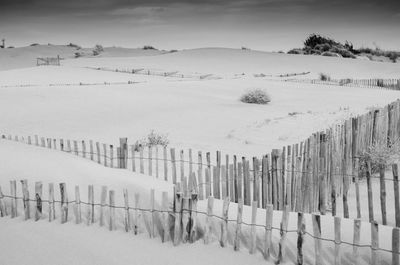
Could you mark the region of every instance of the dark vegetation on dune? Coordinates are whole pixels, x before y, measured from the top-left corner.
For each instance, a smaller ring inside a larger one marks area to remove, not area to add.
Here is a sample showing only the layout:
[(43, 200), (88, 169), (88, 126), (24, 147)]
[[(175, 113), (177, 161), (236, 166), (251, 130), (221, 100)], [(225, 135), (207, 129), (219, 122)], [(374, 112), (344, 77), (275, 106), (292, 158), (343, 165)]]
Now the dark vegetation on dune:
[(357, 56), (364, 56), (372, 60), (377, 60), (373, 57), (387, 57), (391, 61), (395, 63), (400, 56), (400, 52), (396, 51), (386, 51), (379, 48), (371, 49), (373, 48), (363, 48), (355, 49), (351, 42), (347, 41), (344, 44), (329, 38), (316, 34), (311, 34), (304, 42), (304, 47), (290, 50), (287, 54), (295, 54), (318, 55), (336, 57), (353, 58), (357, 58)]

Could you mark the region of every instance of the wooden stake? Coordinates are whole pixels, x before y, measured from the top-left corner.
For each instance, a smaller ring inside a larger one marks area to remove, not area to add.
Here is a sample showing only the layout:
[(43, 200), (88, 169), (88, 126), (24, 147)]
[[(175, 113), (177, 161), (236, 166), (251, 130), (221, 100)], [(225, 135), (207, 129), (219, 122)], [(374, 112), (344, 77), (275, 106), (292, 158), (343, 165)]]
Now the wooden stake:
[(80, 224), (82, 220), (81, 215), (81, 209), (80, 192), (79, 187), (77, 184), (75, 187), (75, 216), (76, 224)]
[(380, 257), (378, 252), (379, 250), (379, 241), (378, 224), (376, 221), (372, 221), (371, 224), (371, 264), (380, 264)]
[(74, 147), (74, 151), (75, 155), (79, 156), (77, 155), (79, 155), (78, 144), (76, 140), (74, 140), (73, 143)]
[(368, 198), (369, 217), (369, 219), (370, 223), (371, 222), (374, 220), (373, 203), (373, 198), (371, 182), (371, 175), (372, 171), (371, 170), (371, 165), (369, 161), (367, 164), (367, 171), (366, 176), (367, 180)]
[(102, 186), (101, 195), (101, 201), (99, 222), (100, 226), (104, 226), (105, 222), (104, 217), (104, 212), (106, 204), (107, 198), (107, 186)]
[(101, 158), (100, 143), (98, 142), (96, 142), (96, 146), (97, 160), (98, 164), (101, 164)]
[(109, 209), (110, 217), (109, 226), (109, 230), (112, 231), (116, 229), (115, 218), (115, 192), (112, 190), (110, 190), (109, 193)]
[(60, 186), (61, 202), (61, 222), (62, 224), (67, 222), (68, 220), (68, 198), (67, 194), (66, 185), (65, 183), (60, 183), (59, 186)]
[(105, 167), (108, 167), (107, 154), (107, 145), (103, 143), (103, 151), (104, 157), (103, 159), (104, 163), (103, 163)]
[(93, 162), (94, 158), (94, 153), (93, 144), (93, 140), (91, 140), (89, 141), (90, 151), (90, 160), (92, 160)]
[(289, 205), (286, 205), (282, 213), (282, 220), (280, 226), (280, 236), (281, 236), (279, 244), (278, 260), (277, 260), (276, 264), (279, 264), (284, 261), (285, 256), (286, 257), (285, 253), (286, 243), (286, 237), (288, 225), (289, 217)]
[(94, 189), (93, 185), (89, 185), (88, 188), (88, 197), (87, 214), (87, 225), (93, 224), (94, 222)]
[(152, 146), (149, 145), (148, 148), (148, 175), (152, 176), (152, 167), (153, 169), (152, 160)]
[(189, 239), (190, 227), (189, 218), (190, 220), (190, 212), (189, 207), (190, 207), (189, 203), (189, 199), (188, 197), (184, 197), (182, 201), (182, 243), (186, 243)]
[(150, 196), (151, 214), (150, 232), (150, 238), (154, 238), (155, 236), (155, 191), (156, 190), (152, 189), (150, 191)]
[(341, 247), (340, 249), (341, 241), (341, 218), (339, 217), (334, 217), (334, 224), (335, 242), (335, 247), (334, 254), (335, 252), (334, 259), (334, 264), (336, 265), (340, 265), (341, 263)]
[(177, 182), (176, 164), (175, 155), (175, 150), (176, 149), (172, 148), (170, 150), (171, 155), (172, 171), (172, 178), (173, 184), (176, 184)]
[(197, 193), (193, 193), (191, 194), (190, 207), (190, 213), (191, 211), (190, 220), (191, 227), (190, 236), (190, 243), (194, 243), (196, 241), (197, 235), (197, 212), (197, 207), (198, 195)]
[(312, 214), (313, 234), (314, 238), (315, 252), (315, 263), (316, 265), (323, 264), (322, 262), (321, 253), (321, 239), (320, 241), (321, 235), (321, 231), (320, 216), (318, 215)]
[(139, 231), (140, 215), (139, 211), (140, 203), (140, 195), (139, 193), (135, 193), (135, 217), (134, 230), (134, 234), (137, 235)]
[(207, 166), (207, 168), (205, 168), (205, 187), (206, 195), (205, 195), (207, 198), (212, 195), (211, 190), (211, 181), (210, 170)]
[(4, 201), (4, 196), (2, 192), (1, 185), (0, 188), (0, 217), (4, 217), (7, 216), (7, 208)]
[(221, 228), (221, 236), (220, 243), (221, 247), (225, 247), (227, 246), (228, 234), (228, 215), (230, 199), (227, 195), (224, 199), (222, 215)]
[(387, 221), (386, 206), (386, 193), (385, 174), (385, 168), (382, 166), (381, 165), (379, 170), (380, 174), (380, 197), (381, 207), (382, 219), (382, 223), (383, 225), (387, 225)]
[(132, 159), (131, 157), (132, 165), (132, 171), (135, 172), (136, 172), (136, 165), (135, 156), (136, 152), (134, 147), (132, 144), (131, 149), (131, 153)]
[(169, 209), (168, 194), (169, 193), (164, 191), (162, 194), (162, 198), (163, 198), (162, 202), (163, 212), (162, 217), (163, 215), (163, 229), (162, 242), (166, 242), (171, 239), (170, 238), (169, 218)]
[(127, 189), (123, 189), (124, 202), (125, 210), (125, 214), (124, 223), (125, 231), (128, 232), (131, 230), (131, 218), (129, 210), (129, 202), (128, 191)]
[(238, 204), (237, 220), (235, 232), (234, 243), (234, 249), (235, 251), (239, 251), (240, 250), (241, 232), (242, 219), (243, 211), (243, 198), (240, 198)]
[(181, 236), (182, 231), (181, 230), (182, 218), (181, 214), (182, 210), (182, 193), (180, 192), (176, 192), (175, 197), (175, 212), (174, 210), (175, 215), (174, 234), (174, 243), (173, 241), (174, 246), (177, 246), (179, 244)]
[(54, 185), (53, 183), (49, 183), (49, 192), (48, 196), (49, 196), (48, 200), (49, 208), (49, 222), (55, 220), (55, 208), (54, 189)]
[(82, 155), (85, 159), (86, 157), (86, 144), (85, 140), (82, 140)]
[(41, 219), (42, 213), (42, 182), (36, 182), (35, 185), (35, 199), (36, 203), (35, 212), (35, 221), (37, 221)]
[(167, 181), (168, 181), (168, 167), (167, 152), (167, 148), (168, 147), (164, 146), (163, 151), (163, 155), (164, 171), (164, 180)]
[(353, 245), (353, 264), (357, 265), (360, 262), (359, 249), (358, 245), (360, 244), (360, 234), (361, 220), (359, 219), (355, 219), (354, 222), (354, 226)]
[(204, 195), (204, 189), (205, 185), (203, 181), (203, 174), (202, 157), (202, 153), (200, 150), (198, 153), (198, 174), (197, 172), (198, 177), (199, 193), (198, 199), (203, 200), (205, 196)]
[(21, 180), (22, 188), (23, 198), (24, 216), (25, 220), (31, 219), (30, 218), (30, 206), (29, 195), (28, 186), (28, 182), (25, 178), (25, 180)]
[(398, 265), (400, 264), (399, 259), (399, 254), (398, 254), (400, 250), (399, 245), (399, 240), (400, 232), (399, 228), (393, 228), (392, 233), (392, 265)]
[(181, 182), (183, 182), (185, 176), (184, 163), (184, 152), (182, 149), (180, 152), (180, 172)]
[(393, 164), (392, 167), (393, 179), (394, 193), (395, 207), (395, 211), (396, 227), (400, 227), (400, 208), (399, 195), (399, 191), (398, 166), (397, 164)]
[(253, 201), (252, 204), (252, 212), (251, 225), (250, 244), (250, 254), (255, 254), (256, 250), (256, 231), (257, 213), (258, 201)]
[(206, 225), (205, 229), (204, 242), (205, 244), (209, 244), (211, 242), (212, 230), (213, 211), (213, 209), (214, 197), (210, 196), (209, 195), (208, 200), (207, 210)]
[(303, 251), (304, 235), (306, 232), (305, 226), (304, 215), (304, 214), (300, 212), (298, 213), (297, 230), (297, 236), (298, 234), (297, 243), (297, 263), (298, 265), (302, 265), (303, 263)]

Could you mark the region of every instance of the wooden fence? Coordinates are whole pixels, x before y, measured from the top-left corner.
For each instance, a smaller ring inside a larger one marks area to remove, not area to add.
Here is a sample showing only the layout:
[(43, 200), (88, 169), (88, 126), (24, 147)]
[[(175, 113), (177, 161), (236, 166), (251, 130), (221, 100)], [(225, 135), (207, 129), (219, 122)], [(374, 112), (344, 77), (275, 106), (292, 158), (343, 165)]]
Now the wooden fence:
[(58, 57), (51, 57), (41, 58), (37, 58), (37, 66), (46, 65), (53, 65), (60, 66), (60, 60), (61, 60), (60, 56), (56, 56)]
[(326, 81), (318, 79), (294, 79), (289, 79), (281, 80), (286, 82), (307, 83), (313, 84), (330, 85), (342, 86), (355, 87), (378, 88), (382, 89), (400, 90), (400, 79), (352, 79), (348, 78), (344, 79), (331, 79)]
[[(94, 193), (100, 188), (89, 185), (87, 191), (87, 201), (81, 199), (80, 187), (75, 185), (73, 193), (67, 187), (66, 183), (61, 183), (57, 186), (50, 182), (45, 190), (42, 182), (35, 182), (33, 192), (26, 179), (21, 181), (21, 195), (18, 196), (16, 180), (10, 181), (10, 194), (5, 196), (0, 186), (0, 216), (15, 218), (19, 216), (22, 208), (22, 217), (26, 220), (33, 218), (36, 222), (46, 220), (52, 222), (58, 219), (61, 224), (72, 221), (78, 224), (85, 223), (89, 226), (97, 223), (101, 226), (106, 226), (110, 231), (121, 229), (133, 234), (148, 233), (150, 238), (160, 238), (163, 243), (169, 241), (175, 246), (201, 240), (206, 244), (218, 241), (221, 247), (231, 247), (236, 251), (247, 249), (250, 254), (261, 253), (266, 260), (279, 264), (288, 262), (298, 264), (358, 264), (362, 261), (371, 264), (399, 264), (399, 247), (400, 229), (380, 226), (377, 222), (365, 223), (357, 219), (352, 223), (346, 222), (339, 217), (322, 217), (317, 214), (289, 213), (289, 206), (285, 205), (282, 212), (273, 210), (274, 205), (268, 204), (265, 211), (257, 208), (258, 202), (253, 200), (251, 207), (244, 208), (242, 198), (238, 204), (230, 205), (229, 197), (226, 197), (221, 208), (214, 206), (214, 198), (211, 196), (207, 198), (206, 212), (198, 202), (198, 189), (193, 185), (186, 196), (182, 191), (182, 187), (178, 184), (174, 186), (173, 199), (169, 201), (168, 192), (162, 192), (162, 204), (158, 205), (155, 199), (155, 189), (150, 190), (150, 207), (143, 207), (143, 201), (136, 192), (133, 199), (129, 196), (128, 189), (124, 189), (118, 198), (123, 198), (123, 205), (117, 205), (118, 194), (113, 190), (108, 190), (107, 186), (102, 186), (99, 194)], [(361, 231), (365, 232), (366, 228), (370, 233), (370, 238), (361, 237)], [(391, 242), (391, 248), (383, 248), (380, 244), (388, 246), (387, 242)], [(260, 213), (266, 218), (260, 223)], [(237, 207), (235, 214), (229, 214), (235, 207)], [(69, 198), (74, 193), (74, 200)], [(279, 225), (274, 224), (277, 219)], [(119, 215), (123, 221), (118, 220)]]
[[(275, 210), (282, 210), (287, 204), (290, 211), (327, 214), (348, 218), (352, 216), (366, 220), (400, 225), (398, 206), (387, 206), (387, 183), (393, 186), (394, 195), (388, 198), (398, 198), (398, 181), (396, 173), (391, 177), (386, 177), (384, 168), (379, 169), (379, 176), (373, 174), (370, 164), (364, 165), (361, 155), (374, 145), (386, 147), (391, 145), (400, 138), (400, 101), (396, 101), (381, 109), (373, 110), (366, 114), (352, 118), (339, 125), (334, 126), (322, 132), (315, 133), (303, 142), (278, 149), (274, 149), (271, 153), (259, 158), (252, 158), (224, 155), (218, 150), (213, 157), (211, 153), (194, 152), (190, 149), (187, 151), (158, 146), (138, 147), (128, 144), (127, 138), (121, 138), (118, 147), (97, 142), (46, 138), (37, 136), (24, 138), (3, 135), (3, 138), (20, 141), (39, 146), (56, 149), (82, 156), (109, 167), (125, 168), (140, 173), (161, 178), (174, 184), (181, 183), (182, 186), (199, 185), (199, 200), (204, 199), (211, 195), (218, 199), (229, 197), (232, 202), (238, 202), (242, 197), (245, 205), (251, 205), (251, 201), (257, 201), (260, 207), (264, 208), (271, 203)], [(371, 193), (375, 185), (379, 185), (381, 218), (374, 209), (374, 201), (378, 198)], [(368, 208), (362, 207), (363, 193), (368, 200)], [(348, 198), (355, 198), (351, 202)], [(210, 161), (216, 161), (213, 165)], [(392, 216), (388, 221), (388, 216)]]

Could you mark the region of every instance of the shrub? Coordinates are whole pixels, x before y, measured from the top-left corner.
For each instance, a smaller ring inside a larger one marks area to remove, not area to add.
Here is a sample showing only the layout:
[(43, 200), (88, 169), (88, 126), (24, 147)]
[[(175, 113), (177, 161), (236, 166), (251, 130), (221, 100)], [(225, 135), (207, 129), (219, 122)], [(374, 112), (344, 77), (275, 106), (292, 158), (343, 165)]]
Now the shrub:
[(332, 46), (327, 43), (322, 43), (324, 44), (318, 44), (313, 48), (316, 49), (322, 52), (328, 51), (330, 50)]
[(371, 146), (364, 152), (360, 156), (360, 161), (363, 166), (370, 162), (371, 165), (372, 173), (378, 172), (380, 168), (385, 168), (390, 165), (397, 162), (400, 158), (400, 146), (399, 141), (393, 141), (389, 139), (388, 143), (383, 143), (379, 142)]
[(319, 79), (322, 81), (330, 81), (331, 79), (329, 75), (324, 73), (320, 73), (319, 75)]
[(340, 54), (328, 51), (324, 52), (321, 54), (322, 56), (335, 57), (342, 57)]
[(83, 53), (81, 52), (75, 52), (74, 54), (76, 59), (77, 58), (84, 56), (83, 55)]
[(246, 93), (241, 96), (240, 101), (245, 103), (256, 104), (266, 104), (270, 102), (272, 100), (271, 99), (267, 92), (264, 90), (256, 88), (257, 89), (252, 89), (247, 91)]
[(157, 49), (152, 46), (150, 45), (145, 45), (143, 48), (143, 50), (155, 50)]
[(161, 146), (166, 147), (169, 143), (168, 135), (165, 135), (154, 132), (154, 130), (152, 130), (146, 137), (136, 141), (133, 147), (135, 151), (140, 151), (141, 146), (142, 147), (155, 146)]
[(398, 62), (397, 61), (398, 56), (399, 58), (399, 54), (395, 52), (391, 52), (388, 54), (388, 58), (394, 63)]
[(38, 46), (40, 44), (36, 43), (34, 43), (29, 46)]
[(6, 48), (11, 49), (16, 48), (13, 46), (9, 46)]
[(327, 44), (331, 46), (339, 45), (340, 44), (332, 39), (328, 38), (327, 38), (317, 34), (311, 34), (304, 42), (304, 46), (310, 47), (311, 48), (315, 48), (316, 45), (321, 44)]
[(299, 49), (292, 49), (288, 51), (287, 54), (304, 54), (303, 50)]
[(96, 56), (103, 52), (104, 50), (103, 46), (98, 44), (94, 47), (93, 51), (93, 55)]
[(79, 46), (79, 45), (71, 43), (70, 43), (66, 46), (71, 47), (78, 49), (78, 50), (82, 48)]

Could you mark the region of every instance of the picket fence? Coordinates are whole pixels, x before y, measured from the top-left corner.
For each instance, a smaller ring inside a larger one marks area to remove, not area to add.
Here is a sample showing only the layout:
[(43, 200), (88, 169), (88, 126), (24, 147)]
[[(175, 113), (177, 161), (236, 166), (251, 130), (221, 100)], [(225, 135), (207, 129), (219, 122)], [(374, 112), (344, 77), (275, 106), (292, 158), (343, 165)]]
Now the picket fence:
[[(107, 226), (110, 231), (116, 230), (120, 228), (118, 216), (122, 217), (122, 226), (125, 231), (136, 235), (144, 231), (152, 238), (159, 237), (162, 242), (171, 241), (174, 246), (186, 243), (193, 243), (202, 239), (206, 245), (218, 240), (221, 247), (227, 247), (231, 245), (235, 251), (247, 249), (251, 255), (260, 252), (265, 259), (278, 264), (288, 262), (299, 264), (325, 264), (326, 260), (331, 260), (333, 264), (357, 264), (368, 259), (368, 264), (399, 264), (399, 246), (400, 232), (399, 228), (391, 228), (391, 249), (381, 248), (379, 243), (380, 237), (380, 228), (387, 229), (374, 221), (369, 224), (363, 223), (358, 219), (354, 220), (354, 226), (350, 227), (343, 226), (341, 217), (333, 217), (333, 227), (329, 229), (334, 231), (334, 238), (327, 237), (322, 229), (323, 225), (321, 215), (300, 213), (289, 215), (289, 205), (284, 206), (283, 212), (273, 211), (273, 205), (267, 204), (265, 212), (265, 223), (261, 224), (257, 221), (258, 201), (252, 201), (250, 223), (243, 221), (243, 199), (238, 200), (236, 219), (228, 219), (230, 197), (225, 197), (222, 209), (214, 209), (214, 199), (211, 195), (207, 199), (207, 211), (198, 211), (198, 190), (194, 185), (187, 196), (183, 194), (179, 183), (174, 186), (173, 201), (169, 201), (168, 192), (162, 192), (162, 204), (159, 208), (155, 202), (155, 189), (150, 190), (150, 208), (142, 207), (139, 193), (135, 193), (134, 207), (131, 206), (127, 188), (123, 189), (123, 206), (116, 204), (116, 191), (108, 190), (107, 186), (101, 186), (100, 201), (95, 201), (94, 185), (88, 185), (88, 201), (81, 200), (79, 185), (74, 186), (74, 200), (69, 200), (69, 194), (66, 183), (59, 183), (59, 196), (56, 195), (54, 183), (48, 183), (48, 199), (44, 199), (43, 182), (35, 182), (32, 200), (28, 182), (25, 178), (21, 183), (21, 196), (17, 196), (17, 180), (10, 181), (10, 195), (4, 195), (0, 186), (0, 216), (4, 217), (10, 215), (12, 219), (18, 217), (19, 213), (17, 201), (22, 201), (23, 218), (27, 220), (32, 218), (36, 221), (48, 219), (49, 223), (59, 218), (61, 224), (75, 220), (76, 224), (85, 223), (92, 226), (97, 221), (100, 226)], [(370, 226), (371, 235), (369, 244), (362, 243), (361, 236), (361, 228), (366, 225)], [(294, 240), (297, 246), (295, 254), (287, 254), (289, 242), (288, 236), (294, 234), (298, 237)], [(288, 229), (289, 217), (297, 215), (297, 229)], [(344, 241), (341, 236), (353, 230), (353, 242)], [(280, 227), (273, 227), (274, 216), (281, 216)], [(313, 248), (313, 257), (306, 257), (305, 252), (308, 248)], [(311, 219), (312, 223), (311, 228), (306, 225), (306, 219)], [(327, 249), (327, 243), (331, 244), (332, 252)], [(370, 250), (369, 259), (365, 254), (365, 250)], [(279, 236), (273, 235), (274, 231), (279, 232)], [(74, 217), (71, 217), (71, 205)], [(381, 238), (387, 242), (389, 238)], [(87, 209), (82, 209), (83, 204)], [(214, 212), (220, 211), (221, 215)]]

